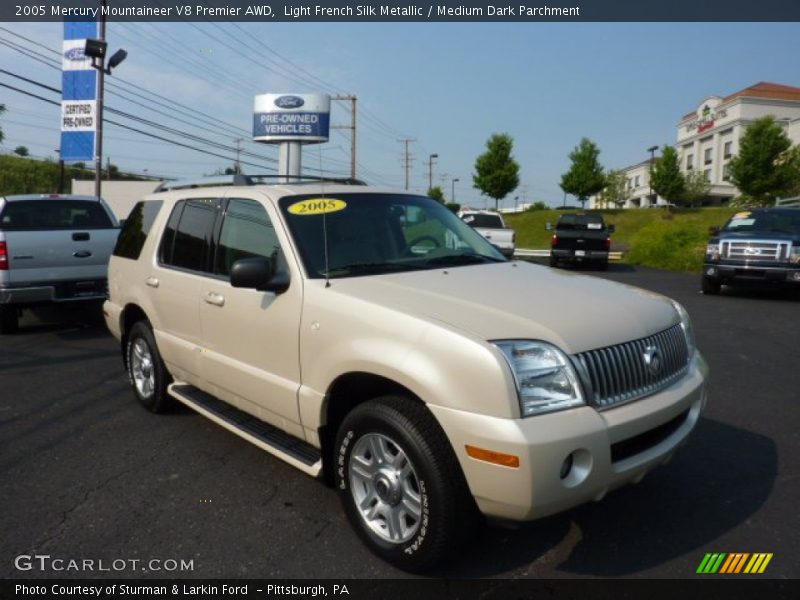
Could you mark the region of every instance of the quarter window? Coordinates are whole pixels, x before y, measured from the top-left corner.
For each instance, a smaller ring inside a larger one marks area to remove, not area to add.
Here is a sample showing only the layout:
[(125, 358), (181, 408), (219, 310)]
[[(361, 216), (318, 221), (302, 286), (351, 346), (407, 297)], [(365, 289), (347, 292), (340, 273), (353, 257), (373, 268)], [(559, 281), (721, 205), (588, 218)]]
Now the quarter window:
[(229, 201), (221, 230), (214, 263), (214, 274), (229, 276), (232, 264), (240, 259), (256, 257), (271, 258), (275, 269), (279, 247), (278, 239), (273, 226), (265, 209), (261, 204), (253, 200), (241, 199), (234, 199)]
[(134, 206), (121, 231), (113, 252), (114, 256), (137, 260), (155, 219), (163, 203), (161, 200), (155, 201), (139, 202)]

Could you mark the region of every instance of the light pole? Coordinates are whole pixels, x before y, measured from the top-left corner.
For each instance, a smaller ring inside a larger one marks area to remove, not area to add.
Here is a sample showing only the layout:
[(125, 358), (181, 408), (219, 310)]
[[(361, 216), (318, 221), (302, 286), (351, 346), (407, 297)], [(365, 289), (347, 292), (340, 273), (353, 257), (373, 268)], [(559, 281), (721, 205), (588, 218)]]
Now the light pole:
[[(110, 75), (112, 70), (125, 60), (127, 53), (124, 49), (119, 49), (110, 57), (106, 67), (105, 60), (107, 45), (105, 38), (106, 32), (106, 21), (105, 16), (101, 16), (99, 26), (99, 39), (87, 39), (84, 51), (85, 56), (92, 58), (92, 65), (98, 72), (98, 81), (96, 143), (95, 178), (95, 196), (101, 197), (101, 178), (103, 151), (103, 117), (104, 95), (104, 78), (106, 74)], [(103, 0), (103, 10), (101, 14), (104, 15), (108, 0)]]
[(429, 191), (433, 187), (432, 183), (433, 179), (433, 159), (438, 158), (438, 154), (430, 154), (429, 157)]
[(515, 214), (518, 210), (518, 204), (519, 196), (515, 196), (514, 198), (515, 208)]
[(455, 204), (455, 183), (461, 180), (458, 178), (453, 178), (452, 180), (451, 195), (451, 202)]
[(652, 180), (652, 171), (654, 164), (655, 157), (655, 153), (659, 146), (655, 145), (648, 148), (647, 151), (651, 153), (650, 164), (650, 169), (648, 175), (649, 190), (649, 194), (648, 198), (651, 204), (653, 203)]

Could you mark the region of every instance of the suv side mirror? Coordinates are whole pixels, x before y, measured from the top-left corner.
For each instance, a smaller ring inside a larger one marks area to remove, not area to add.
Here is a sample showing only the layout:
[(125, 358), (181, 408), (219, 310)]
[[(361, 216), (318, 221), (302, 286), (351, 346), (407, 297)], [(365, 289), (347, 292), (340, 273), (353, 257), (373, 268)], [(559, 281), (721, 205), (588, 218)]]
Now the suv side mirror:
[(615, 225), (611, 224), (608, 224), (607, 226), (607, 230), (609, 234), (613, 234), (615, 231)]
[(545, 228), (547, 231), (551, 231), (553, 228), (552, 223), (550, 222), (546, 222), (545, 224)]
[(718, 235), (721, 229), (717, 226), (710, 226), (708, 232), (709, 230), (709, 235)]
[(289, 277), (284, 273), (277, 274), (273, 271), (271, 259), (263, 257), (254, 257), (237, 260), (232, 264), (230, 275), (230, 282), (233, 287), (253, 289), (260, 291), (271, 291), (277, 293), (285, 292), (289, 285)]

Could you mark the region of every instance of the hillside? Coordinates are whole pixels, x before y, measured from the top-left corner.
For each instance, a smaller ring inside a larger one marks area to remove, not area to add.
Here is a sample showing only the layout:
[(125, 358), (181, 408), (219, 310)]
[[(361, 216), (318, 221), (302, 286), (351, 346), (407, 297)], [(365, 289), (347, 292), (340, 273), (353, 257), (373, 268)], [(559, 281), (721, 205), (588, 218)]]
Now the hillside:
[[(670, 216), (662, 209), (599, 210), (608, 223), (616, 225), (616, 232), (612, 237), (613, 249), (624, 251), (624, 262), (660, 268), (687, 271), (699, 271), (710, 226), (720, 226), (737, 210), (732, 208), (673, 209)], [(517, 248), (548, 248), (551, 234), (544, 228), (547, 221), (555, 224), (562, 211), (548, 210), (505, 215), (506, 224), (516, 230)]]

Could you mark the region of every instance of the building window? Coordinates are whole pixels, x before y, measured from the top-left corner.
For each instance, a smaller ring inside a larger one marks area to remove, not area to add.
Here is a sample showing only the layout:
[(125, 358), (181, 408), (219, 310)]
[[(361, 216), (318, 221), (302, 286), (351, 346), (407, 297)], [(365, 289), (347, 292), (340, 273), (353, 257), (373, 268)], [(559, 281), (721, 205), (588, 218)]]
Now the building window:
[(704, 165), (708, 165), (712, 163), (712, 155), (713, 149), (711, 148), (706, 148), (704, 151)]
[(725, 142), (724, 146), (723, 155), (725, 159), (731, 158), (732, 154), (732, 143), (732, 141)]
[(727, 162), (723, 167), (723, 174), (722, 178), (725, 182), (730, 180), (730, 172), (729, 165)]
[(703, 171), (703, 174), (705, 181), (710, 182), (711, 180), (711, 169), (707, 169)]
[(635, 178), (634, 187), (638, 188), (640, 185), (640, 176), (636, 175)]
[(688, 154), (686, 158), (686, 170), (692, 170), (693, 168), (693, 161), (694, 157), (693, 154)]

